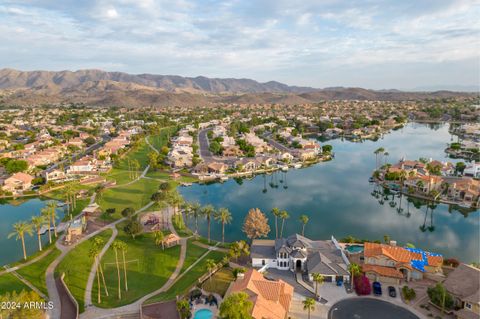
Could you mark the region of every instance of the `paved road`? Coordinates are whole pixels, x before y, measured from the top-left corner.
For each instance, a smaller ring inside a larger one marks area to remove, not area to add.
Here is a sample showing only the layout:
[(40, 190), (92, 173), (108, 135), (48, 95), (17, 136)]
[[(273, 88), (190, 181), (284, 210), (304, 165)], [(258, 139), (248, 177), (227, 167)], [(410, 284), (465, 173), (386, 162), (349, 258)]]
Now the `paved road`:
[(59, 166), (63, 164), (65, 164), (69, 162), (73, 162), (77, 160), (85, 155), (90, 153), (104, 145), (104, 144), (111, 139), (108, 135), (102, 135), (102, 140), (90, 146), (83, 151), (80, 152), (72, 155), (71, 158), (63, 160), (54, 164), (46, 169), (47, 172), (51, 172)]
[(267, 140), (267, 141), (270, 145), (282, 152), (292, 152), (292, 150), (280, 143), (271, 138), (270, 139), (271, 133), (267, 133), (262, 136)]
[(211, 128), (205, 128), (207, 129), (200, 130), (198, 134), (198, 138), (200, 155), (204, 162), (208, 164), (209, 163), (214, 161), (213, 156), (209, 149), (209, 144), (207, 135), (208, 131), (211, 131)]
[(392, 319), (419, 319), (419, 317), (403, 307), (381, 300), (370, 298), (351, 298), (340, 301), (332, 306), (328, 314), (328, 319), (349, 319), (353, 318), (358, 319), (383, 319), (387, 318)]

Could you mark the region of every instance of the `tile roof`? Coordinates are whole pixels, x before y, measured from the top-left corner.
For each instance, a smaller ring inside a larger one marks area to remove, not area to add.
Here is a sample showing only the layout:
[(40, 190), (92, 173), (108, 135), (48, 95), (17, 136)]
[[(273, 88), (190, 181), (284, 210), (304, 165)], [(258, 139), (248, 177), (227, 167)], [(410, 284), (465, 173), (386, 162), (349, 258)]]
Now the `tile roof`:
[(439, 254), (432, 253), (423, 251), (419, 249), (405, 248), (398, 246), (394, 246), (367, 242), (364, 245), (364, 257), (375, 257), (381, 255), (385, 256), (399, 263), (408, 263), (414, 268), (422, 272), (425, 272), (424, 266), (430, 266), (437, 267), (442, 265), (443, 261), (443, 257)]
[(363, 272), (373, 272), (381, 276), (391, 277), (398, 278), (403, 278), (403, 277), (402, 273), (394, 268), (376, 265), (364, 264), (362, 267)]
[(264, 278), (262, 274), (252, 268), (245, 274), (243, 279), (239, 279), (233, 283), (228, 293), (234, 293), (243, 291), (249, 295), (251, 300), (254, 304), (252, 311), (253, 318), (258, 319), (284, 319), (288, 313), (293, 294), (293, 287), (281, 280), (276, 281), (272, 281)]
[(461, 264), (456, 268), (452, 272), (448, 274), (447, 278), (443, 283), (446, 289), (452, 294), (464, 300), (476, 303), (480, 303), (479, 290), (480, 292), (480, 269), (465, 264)]

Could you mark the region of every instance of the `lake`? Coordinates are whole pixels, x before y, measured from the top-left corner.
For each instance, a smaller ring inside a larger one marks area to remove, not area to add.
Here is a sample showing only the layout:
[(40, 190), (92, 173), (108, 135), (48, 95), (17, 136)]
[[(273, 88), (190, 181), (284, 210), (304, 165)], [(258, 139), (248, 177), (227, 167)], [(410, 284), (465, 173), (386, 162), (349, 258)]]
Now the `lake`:
[[(12, 226), (15, 222), (22, 221), (29, 221), (33, 215), (39, 215), (42, 208), (46, 206), (47, 201), (39, 198), (32, 198), (34, 199), (9, 201), (10, 202), (0, 204), (0, 266), (21, 260), (23, 258), (23, 254), (20, 240), (16, 241), (14, 236), (8, 240), (7, 235), (13, 231)], [(38, 251), (38, 243), (36, 234), (34, 230), (33, 236), (26, 235), (25, 239), (27, 254), (29, 255)], [(42, 241), (45, 245), (48, 241), (48, 234), (42, 235)], [(64, 212), (58, 211), (58, 216), (62, 217)]]
[[(480, 261), (480, 216), (478, 210), (457, 209), (440, 203), (431, 211), (427, 211), (426, 203), (408, 203), (404, 196), (402, 200), (403, 213), (397, 213), (400, 198), (395, 199), (397, 206), (392, 208), (389, 204), (391, 197), (382, 205), (372, 194), (374, 187), (368, 180), (375, 166), (374, 150), (381, 146), (388, 151), (387, 161), (393, 163), (404, 157), (408, 159), (417, 159), (421, 157), (443, 160), (458, 161), (453, 159), (447, 159), (444, 150), (451, 137), (448, 131), (448, 124), (428, 125), (411, 123), (402, 129), (393, 131), (377, 141), (368, 141), (357, 143), (336, 139), (322, 144), (331, 144), (335, 153), (335, 159), (303, 169), (291, 169), (286, 173), (278, 173), (274, 175), (259, 175), (250, 180), (245, 179), (239, 182), (231, 180), (224, 183), (204, 184), (195, 184), (190, 187), (179, 187), (181, 194), (189, 201), (198, 201), (203, 205), (211, 203), (216, 207), (227, 207), (233, 214), (233, 223), (226, 226), (226, 241), (232, 241), (246, 238), (241, 230), (244, 219), (249, 209), (257, 207), (267, 214), (271, 229), (269, 238), (275, 237), (274, 220), (270, 212), (273, 207), (287, 210), (291, 217), (286, 220), (284, 234), (289, 235), (295, 232), (301, 232), (300, 215), (305, 214), (310, 218), (305, 230), (305, 235), (313, 239), (329, 239), (332, 235), (339, 239), (349, 235), (359, 238), (374, 240), (383, 240), (384, 235), (388, 235), (400, 244), (411, 243), (420, 248), (440, 253), (447, 257), (456, 257), (465, 262)], [(221, 226), (212, 220), (212, 239), (221, 240)], [(206, 235), (206, 222), (202, 219), (199, 224), (201, 234)], [(189, 226), (193, 228), (193, 221), (188, 221)], [(270, 183), (279, 186), (271, 188)]]

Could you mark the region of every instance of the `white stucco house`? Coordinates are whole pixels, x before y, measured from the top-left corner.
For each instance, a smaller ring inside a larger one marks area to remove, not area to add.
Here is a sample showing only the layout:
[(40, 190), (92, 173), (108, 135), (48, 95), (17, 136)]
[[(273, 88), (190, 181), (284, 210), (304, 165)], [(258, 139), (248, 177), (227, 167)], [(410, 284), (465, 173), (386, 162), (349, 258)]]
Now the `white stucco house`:
[(253, 240), (251, 247), (251, 252), (252, 266), (265, 269), (271, 268), (294, 272), (301, 272), (307, 274), (310, 280), (312, 280), (312, 274), (317, 273), (323, 275), (326, 282), (332, 282), (339, 281), (348, 282), (350, 278), (348, 270), (349, 261), (338, 244), (334, 237), (327, 241), (318, 240), (318, 241), (311, 240), (298, 234), (287, 237), (274, 240), (265, 240), (257, 239)]

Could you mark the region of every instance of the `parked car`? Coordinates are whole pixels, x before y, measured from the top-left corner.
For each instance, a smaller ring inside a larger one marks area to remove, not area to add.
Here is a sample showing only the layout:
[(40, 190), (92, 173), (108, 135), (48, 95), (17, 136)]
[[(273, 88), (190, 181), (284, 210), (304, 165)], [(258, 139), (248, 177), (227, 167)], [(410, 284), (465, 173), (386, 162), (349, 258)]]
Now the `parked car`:
[(372, 286), (374, 295), (380, 296), (382, 295), (382, 291), (381, 284), (378, 282), (373, 282)]
[(392, 286), (388, 286), (388, 292), (390, 297), (395, 298), (396, 296), (396, 289)]

